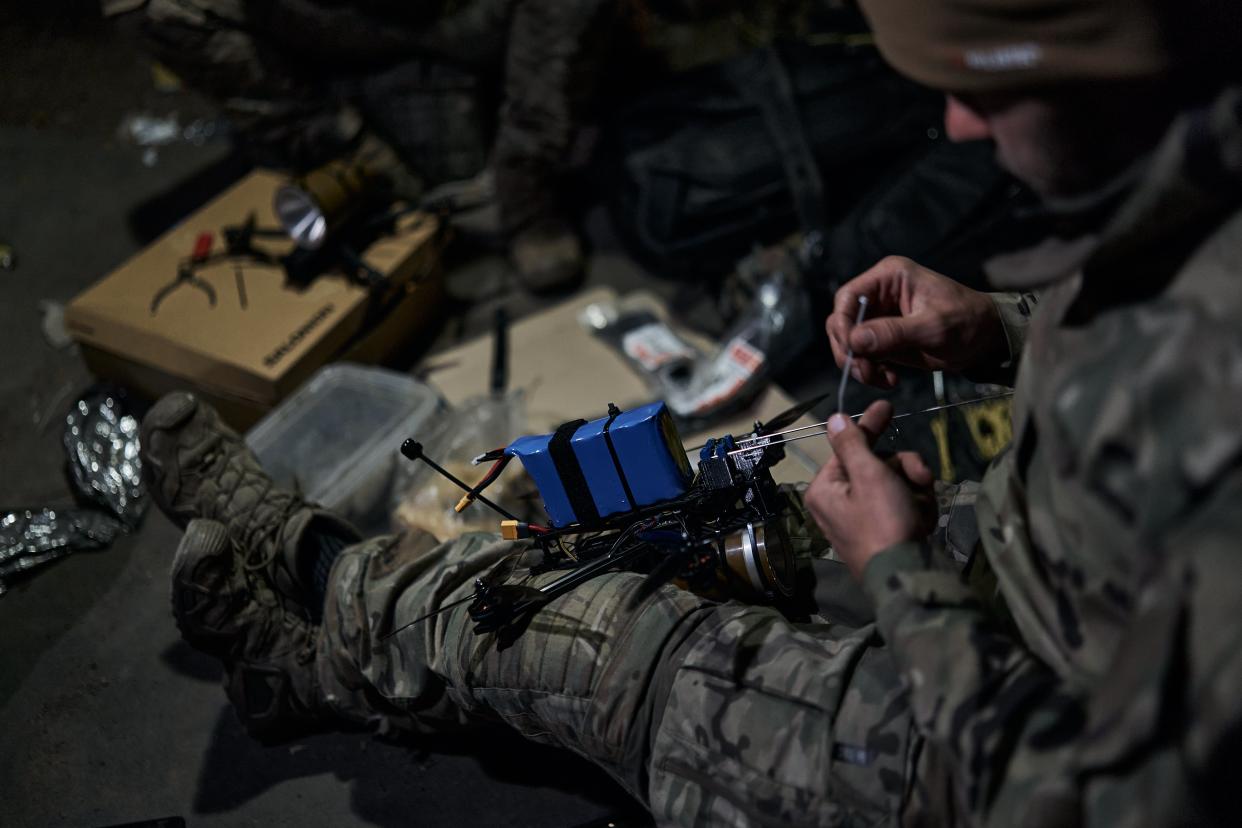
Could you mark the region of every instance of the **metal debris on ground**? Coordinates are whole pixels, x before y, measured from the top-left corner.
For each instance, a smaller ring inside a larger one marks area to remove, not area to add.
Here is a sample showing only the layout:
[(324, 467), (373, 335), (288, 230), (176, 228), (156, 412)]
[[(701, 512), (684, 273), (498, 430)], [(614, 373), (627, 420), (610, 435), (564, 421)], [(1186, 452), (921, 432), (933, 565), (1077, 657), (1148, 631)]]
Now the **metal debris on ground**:
[(139, 420), (127, 412), (116, 394), (106, 390), (98, 390), (87, 394), (71, 408), (66, 418), (63, 441), (68, 459), (71, 478), (76, 488), (85, 498), (104, 507), (130, 528), (137, 526), (147, 504), (147, 500), (139, 454)]
[(9, 581), (36, 567), (77, 551), (104, 549), (126, 530), (124, 524), (103, 512), (77, 509), (57, 510), (44, 508), (37, 510), (23, 510), (0, 513), (0, 595), (7, 591)]
[(160, 146), (172, 143), (181, 137), (181, 130), (178, 115), (174, 113), (164, 116), (158, 116), (147, 113), (130, 113), (123, 118), (117, 132), (121, 138), (137, 146), (143, 147)]
[(66, 349), (73, 345), (74, 341), (67, 329), (65, 322), (65, 307), (62, 303), (50, 300), (42, 300), (37, 304), (42, 314), (42, 330), (46, 341), (53, 347), (59, 350)]
[(588, 330), (625, 356), (679, 420), (702, 423), (743, 408), (768, 384), (773, 373), (784, 368), (811, 340), (813, 331), (796, 263), (781, 250), (773, 250), (757, 264), (748, 259), (738, 266), (752, 269), (753, 292), (748, 306), (723, 336), (720, 344), (710, 353), (704, 353), (678, 335), (671, 327), (647, 308), (630, 308), (626, 299), (592, 304), (581, 313), (578, 320)]
[(199, 118), (182, 127), (177, 112), (161, 116), (143, 112), (127, 114), (118, 126), (117, 133), (119, 139), (143, 149), (142, 160), (145, 166), (154, 166), (158, 161), (158, 148), (179, 142), (202, 146), (211, 141), (227, 137), (229, 132), (227, 122), (214, 118)]

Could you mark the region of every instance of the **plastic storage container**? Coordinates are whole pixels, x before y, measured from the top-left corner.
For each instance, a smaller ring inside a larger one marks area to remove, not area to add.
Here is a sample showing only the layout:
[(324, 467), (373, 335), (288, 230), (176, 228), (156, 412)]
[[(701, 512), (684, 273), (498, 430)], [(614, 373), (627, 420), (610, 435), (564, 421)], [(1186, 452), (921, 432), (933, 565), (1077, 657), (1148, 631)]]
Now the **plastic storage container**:
[(406, 461), (398, 453), (403, 440), (425, 430), (440, 406), (439, 396), (428, 386), (402, 373), (345, 363), (326, 366), (252, 428), (245, 439), (265, 468), (279, 484), (298, 488), (304, 497), (342, 515), (365, 533), (386, 531), (390, 522), (388, 508), (395, 464)]

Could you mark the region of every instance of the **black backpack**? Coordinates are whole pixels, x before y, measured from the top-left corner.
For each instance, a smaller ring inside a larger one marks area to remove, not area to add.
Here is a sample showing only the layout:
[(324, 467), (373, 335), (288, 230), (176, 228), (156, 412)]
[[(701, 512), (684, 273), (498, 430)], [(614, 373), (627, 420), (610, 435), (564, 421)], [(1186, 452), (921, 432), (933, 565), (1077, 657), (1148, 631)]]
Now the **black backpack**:
[(616, 228), (633, 253), (656, 273), (681, 278), (721, 275), (757, 244), (774, 243), (794, 232), (817, 233), (819, 256), (810, 263), (808, 285), (818, 305), (829, 300), (837, 285), (889, 253), (907, 255), (968, 282), (980, 280), (980, 263), (994, 252), (1038, 232), (1016, 207), (1034, 205), (1033, 199), (997, 166), (988, 143), (953, 144), (942, 137), (943, 97), (896, 75), (870, 46), (786, 44), (758, 50), (720, 64), (688, 72), (620, 109), (608, 129), (603, 161), (609, 180), (609, 206)]

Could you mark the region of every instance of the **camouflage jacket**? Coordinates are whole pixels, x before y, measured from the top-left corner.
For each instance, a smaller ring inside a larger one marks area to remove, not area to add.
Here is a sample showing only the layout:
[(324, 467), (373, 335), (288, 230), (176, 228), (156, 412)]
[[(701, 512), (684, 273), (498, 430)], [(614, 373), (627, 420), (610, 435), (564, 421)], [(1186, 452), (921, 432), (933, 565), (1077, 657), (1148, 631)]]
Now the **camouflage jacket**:
[(1032, 295), (998, 298), (1012, 346), (1019, 351), (1012, 446), (988, 471), (977, 504), (982, 552), (966, 575), (939, 566), (926, 547), (905, 543), (877, 555), (865, 573), (864, 584), (876, 606), (879, 627), (900, 665), (924, 748), (920, 763), (942, 770), (958, 823), (1014, 826), (1129, 825), (1237, 822), (1234, 764), (1242, 750), (1242, 451), (1242, 92), (1233, 89), (1206, 110), (1181, 116), (1109, 221), (1093, 238), (1051, 245), (1008, 262), (1011, 281), (1039, 288), (1037, 309)]

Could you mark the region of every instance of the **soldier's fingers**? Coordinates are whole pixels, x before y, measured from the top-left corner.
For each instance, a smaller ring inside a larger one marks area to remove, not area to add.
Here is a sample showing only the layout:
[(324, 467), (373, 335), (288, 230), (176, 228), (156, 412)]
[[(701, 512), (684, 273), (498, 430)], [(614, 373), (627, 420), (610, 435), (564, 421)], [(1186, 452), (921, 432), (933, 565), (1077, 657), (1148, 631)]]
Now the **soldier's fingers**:
[(848, 476), (844, 468), (839, 459), (834, 454), (821, 468), (815, 477), (821, 478), (824, 483), (833, 484), (848, 483)]
[(858, 299), (862, 296), (868, 297), (868, 317), (872, 318), (899, 312), (898, 302), (902, 286), (907, 280), (911, 270), (918, 267), (911, 260), (889, 255), (841, 287), (834, 296), (834, 313), (841, 313), (852, 317), (857, 314)]
[(865, 433), (868, 446), (873, 446), (887, 428), (891, 420), (893, 412), (892, 404), (886, 400), (876, 400), (870, 404), (857, 421), (858, 427)]
[(877, 388), (889, 389), (895, 387), (895, 374), (883, 363), (855, 355), (852, 362), (853, 368), (850, 374), (859, 382)]
[(871, 451), (869, 434), (841, 413), (832, 415), (828, 423), (829, 439), (836, 457), (840, 462), (846, 475), (851, 479), (869, 467), (881, 463)]
[(865, 358), (861, 358), (855, 355), (851, 368), (851, 373), (854, 379), (862, 383), (873, 386), (880, 377), (879, 369), (872, 361)]
[[(860, 382), (866, 382), (873, 377), (876, 372), (871, 365), (871, 361), (860, 359), (856, 356), (850, 364), (850, 376)], [(841, 365), (842, 369), (845, 369), (845, 365)]]
[(846, 313), (835, 312), (828, 317), (825, 324), (834, 358), (838, 367), (843, 368), (850, 346), (850, 332), (855, 327), (855, 323), (857, 310), (855, 308), (854, 317)]
[(845, 362), (847, 345), (845, 344), (848, 331), (842, 332), (838, 330), (842, 318), (837, 314), (832, 314), (827, 319), (825, 324), (833, 357), (838, 367), (843, 367)]
[(804, 496), (804, 502), (816, 523), (826, 535), (832, 536), (837, 519), (838, 509), (851, 509), (849, 501), (850, 487), (848, 477), (838, 458), (833, 456), (820, 469), (812, 480)]
[[(833, 309), (826, 323), (830, 339), (834, 344), (834, 355), (837, 359), (838, 367), (843, 365), (851, 331), (857, 317), (860, 297), (867, 297), (869, 302), (874, 304), (873, 294), (877, 292), (877, 280), (884, 278), (873, 268), (841, 286), (836, 292), (833, 303)], [(872, 307), (871, 312), (875, 313), (879, 309)]]
[(869, 280), (865, 279), (866, 273), (851, 280), (838, 288), (834, 296), (832, 315), (842, 317), (852, 323), (853, 315), (857, 314), (858, 301), (861, 296), (868, 295)]
[(933, 474), (923, 460), (916, 452), (902, 451), (893, 456), (893, 460), (899, 472), (913, 485), (920, 488), (925, 488), (931, 486), (933, 481)]
[(868, 320), (852, 328), (849, 334), (848, 345), (854, 349), (855, 354), (883, 358), (893, 358), (909, 352), (917, 353), (925, 347), (936, 344), (943, 335), (943, 324), (931, 314), (917, 314), (910, 316), (887, 316)]

